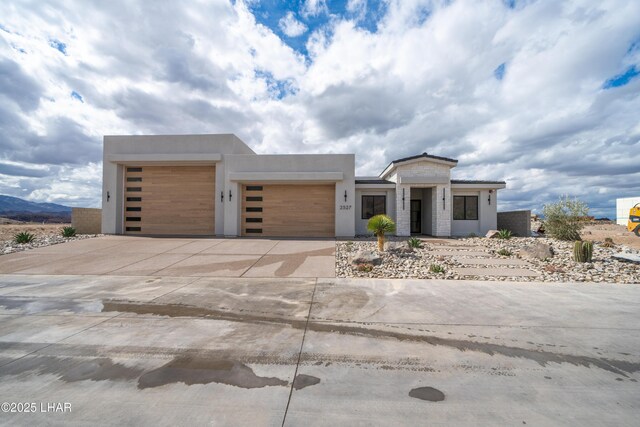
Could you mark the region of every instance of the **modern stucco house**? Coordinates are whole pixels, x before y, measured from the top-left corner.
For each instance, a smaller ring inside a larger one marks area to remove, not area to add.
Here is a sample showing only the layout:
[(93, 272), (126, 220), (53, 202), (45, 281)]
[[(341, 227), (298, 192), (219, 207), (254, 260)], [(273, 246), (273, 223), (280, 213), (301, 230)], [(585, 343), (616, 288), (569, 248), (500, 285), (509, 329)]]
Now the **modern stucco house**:
[(367, 221), (372, 215), (385, 213), (397, 221), (397, 235), (423, 234), (437, 236), (457, 236), (483, 233), (497, 226), (497, 190), (505, 188), (504, 181), (475, 181), (451, 179), (451, 171), (458, 161), (425, 153), (393, 161), (376, 177), (356, 177), (354, 154), (259, 155), (233, 134), (208, 135), (110, 136), (104, 136), (103, 170), (102, 231), (107, 234), (177, 235), (348, 237), (365, 234)]

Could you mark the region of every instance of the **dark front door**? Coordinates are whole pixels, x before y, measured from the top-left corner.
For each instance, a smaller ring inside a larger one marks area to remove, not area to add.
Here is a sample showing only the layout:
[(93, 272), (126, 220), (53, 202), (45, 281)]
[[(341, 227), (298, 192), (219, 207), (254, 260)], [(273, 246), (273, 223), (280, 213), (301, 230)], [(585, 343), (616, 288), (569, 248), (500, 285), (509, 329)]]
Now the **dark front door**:
[(421, 208), (421, 200), (410, 200), (410, 219), (411, 217), (410, 232), (413, 233), (422, 233), (421, 226), (421, 219), (422, 215)]

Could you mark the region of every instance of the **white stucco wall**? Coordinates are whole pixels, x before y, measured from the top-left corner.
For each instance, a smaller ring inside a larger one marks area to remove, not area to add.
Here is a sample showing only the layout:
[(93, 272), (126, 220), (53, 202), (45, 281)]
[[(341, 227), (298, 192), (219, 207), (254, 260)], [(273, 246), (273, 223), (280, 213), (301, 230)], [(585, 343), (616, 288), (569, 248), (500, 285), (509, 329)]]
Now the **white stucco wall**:
[[(230, 189), (233, 195), (232, 203), (225, 202), (224, 209), (225, 220), (224, 229), (224, 236), (236, 236), (240, 235), (241, 201), (240, 190), (242, 183), (304, 184), (325, 183), (335, 183), (335, 229), (337, 237), (351, 237), (355, 235), (355, 213), (356, 208), (355, 179), (355, 156), (351, 154), (329, 154), (325, 155), (238, 155), (224, 156), (226, 198)], [(234, 180), (234, 176), (241, 176), (248, 173), (255, 174), (260, 179), (252, 180)], [(296, 173), (295, 179), (287, 180), (287, 174)], [(341, 180), (334, 179), (333, 175), (341, 175)], [(347, 191), (347, 201), (343, 198)], [(323, 177), (327, 175), (328, 179), (324, 181)]]
[(454, 220), (452, 210), (451, 213), (451, 236), (467, 236), (472, 233), (479, 236), (485, 234), (490, 230), (495, 230), (497, 227), (497, 190), (492, 190), (491, 197), (491, 201), (489, 204), (489, 193), (490, 189), (481, 189), (467, 190), (454, 188), (452, 191), (452, 196), (478, 196), (478, 220)]
[(357, 187), (355, 191), (356, 195), (355, 228), (356, 235), (367, 235), (371, 234), (367, 229), (368, 219), (362, 219), (362, 195), (379, 195), (386, 196), (386, 214), (396, 222), (395, 189), (358, 189)]

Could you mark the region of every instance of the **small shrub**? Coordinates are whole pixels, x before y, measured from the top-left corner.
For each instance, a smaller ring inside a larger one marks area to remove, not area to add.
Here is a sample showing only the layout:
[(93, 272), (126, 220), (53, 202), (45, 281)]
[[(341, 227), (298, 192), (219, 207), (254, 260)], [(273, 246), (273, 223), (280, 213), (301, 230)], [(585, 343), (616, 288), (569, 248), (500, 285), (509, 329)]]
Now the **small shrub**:
[(613, 239), (610, 237), (606, 237), (604, 240), (605, 243), (614, 243)]
[(431, 264), (430, 267), (430, 272), (435, 273), (444, 273), (445, 271), (444, 267), (440, 266), (442, 265), (435, 264)]
[(511, 231), (506, 229), (501, 229), (503, 230), (499, 230), (498, 233), (497, 238), (500, 239), (507, 240), (511, 238), (512, 237), (512, 233)]
[(371, 264), (358, 264), (356, 267), (357, 271), (364, 272), (371, 272), (373, 269), (373, 265)]
[(410, 248), (418, 249), (422, 247), (422, 241), (419, 239), (415, 237), (412, 237), (407, 240), (407, 243)]
[(473, 233), (470, 233), (466, 236), (469, 238), (476, 238), (477, 236), (477, 234), (472, 232)]
[(17, 233), (14, 237), (15, 242), (19, 244), (23, 244), (30, 243), (35, 239), (34, 235), (28, 232), (19, 232), (21, 233)]
[(612, 238), (608, 237), (606, 239), (605, 237), (603, 244), (602, 242), (601, 246), (607, 248), (612, 248), (616, 246)]
[(67, 238), (74, 237), (76, 234), (76, 229), (72, 227), (68, 226), (62, 228), (62, 236)]
[(567, 241), (576, 241), (581, 240), (580, 231), (584, 226), (584, 219), (588, 214), (588, 206), (583, 202), (576, 199), (572, 200), (568, 196), (555, 203), (545, 204), (543, 208), (545, 233), (550, 236), (557, 239)]
[(512, 252), (505, 248), (501, 249), (497, 252), (497, 253), (502, 256), (511, 256), (512, 254)]

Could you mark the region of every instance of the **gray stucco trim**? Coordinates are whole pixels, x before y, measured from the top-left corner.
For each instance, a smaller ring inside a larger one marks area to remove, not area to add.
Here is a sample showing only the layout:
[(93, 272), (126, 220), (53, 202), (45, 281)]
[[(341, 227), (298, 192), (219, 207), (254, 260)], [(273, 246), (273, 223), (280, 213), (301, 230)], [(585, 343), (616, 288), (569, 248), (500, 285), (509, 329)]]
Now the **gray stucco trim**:
[(423, 177), (415, 176), (398, 176), (398, 184), (406, 184), (404, 185), (413, 184), (433, 184), (434, 186), (438, 184), (445, 184), (449, 183), (449, 179), (445, 177), (427, 176)]
[(187, 154), (114, 154), (107, 156), (107, 161), (115, 163), (131, 164), (134, 163), (169, 163), (176, 164), (182, 162), (186, 162), (190, 164), (196, 163), (207, 164), (218, 162), (222, 160), (221, 154), (213, 153), (191, 153)]
[(233, 172), (228, 174), (229, 181), (248, 182), (252, 181), (257, 182), (265, 182), (269, 181), (274, 182), (283, 181), (287, 182), (294, 181), (303, 181), (307, 182), (311, 181), (315, 182), (322, 181), (329, 182), (342, 181), (345, 175), (341, 172)]

